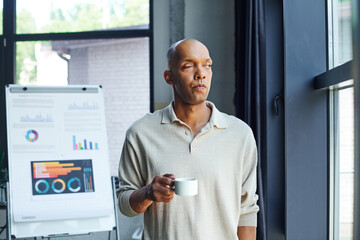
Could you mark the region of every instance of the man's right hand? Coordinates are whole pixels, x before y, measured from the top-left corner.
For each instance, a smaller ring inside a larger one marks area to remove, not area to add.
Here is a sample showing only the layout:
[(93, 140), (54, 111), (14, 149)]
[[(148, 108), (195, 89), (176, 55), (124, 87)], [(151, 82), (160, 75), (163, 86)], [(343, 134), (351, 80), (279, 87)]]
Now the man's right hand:
[(162, 176), (157, 176), (153, 179), (152, 183), (146, 186), (146, 190), (147, 196), (148, 199), (157, 202), (171, 202), (173, 198), (174, 194), (173, 185), (174, 187), (174, 182), (175, 178), (173, 174), (166, 174)]
[(137, 190), (132, 193), (130, 197), (130, 204), (133, 210), (138, 213), (144, 213), (148, 207), (154, 202), (171, 202), (173, 198), (174, 194), (173, 186), (175, 178), (173, 174), (166, 174), (162, 176), (157, 176), (153, 179), (152, 183)]

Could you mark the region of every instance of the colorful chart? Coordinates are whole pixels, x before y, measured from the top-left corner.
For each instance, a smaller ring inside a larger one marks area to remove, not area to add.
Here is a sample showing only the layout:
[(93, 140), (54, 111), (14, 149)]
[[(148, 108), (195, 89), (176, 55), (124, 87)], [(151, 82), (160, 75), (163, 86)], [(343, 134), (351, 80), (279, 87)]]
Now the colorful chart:
[(66, 193), (71, 193), (94, 192), (93, 170), (92, 165), (92, 160), (87, 159), (85, 160), (77, 160), (55, 161), (35, 161), (31, 162), (32, 174), (32, 181), (33, 195), (61, 194)]
[(34, 130), (28, 130), (25, 136), (26, 140), (30, 142), (36, 142), (38, 140), (39, 136), (38, 132)]
[(44, 193), (48, 192), (49, 188), (49, 183), (46, 181), (44, 180), (40, 180), (36, 182), (35, 186), (35, 190), (39, 193)]
[(98, 150), (98, 143), (96, 142), (89, 141), (86, 139), (82, 140), (84, 141), (78, 142), (76, 141), (76, 137), (74, 134), (73, 139), (73, 150)]

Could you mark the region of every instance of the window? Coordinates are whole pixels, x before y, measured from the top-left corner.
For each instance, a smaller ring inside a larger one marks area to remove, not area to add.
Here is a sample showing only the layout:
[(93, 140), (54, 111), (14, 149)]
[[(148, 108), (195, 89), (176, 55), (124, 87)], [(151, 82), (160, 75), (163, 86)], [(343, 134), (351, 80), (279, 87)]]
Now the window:
[(16, 33), (43, 33), (66, 32), (75, 32), (101, 30), (127, 27), (129, 30), (136, 26), (140, 26), (145, 29), (149, 27), (149, 4), (148, 0), (74, 0), (70, 1), (52, 0), (37, 0), (36, 5), (32, 1), (24, 0), (17, 0), (16, 12), (17, 26)]
[(353, 189), (354, 191), (354, 103), (353, 99), (354, 89), (352, 85), (351, 87), (339, 88), (332, 90), (331, 94), (333, 101), (332, 107), (333, 111), (332, 115), (333, 123), (331, 124), (333, 133), (333, 155), (331, 167), (332, 187), (332, 202), (331, 206), (333, 215), (331, 220), (332, 230), (330, 236), (334, 237), (331, 239), (352, 239), (353, 228), (354, 198)]
[(329, 46), (328, 50), (329, 54), (329, 67), (330, 69), (340, 65), (352, 59), (352, 44), (351, 21), (351, 0), (329, 0), (328, 4), (329, 8), (328, 31)]
[[(0, 21), (2, 24), (3, 20), (3, 3), (4, 2), (0, 1)], [(3, 34), (3, 27), (0, 23), (0, 34)]]
[(10, 22), (15, 21), (16, 29), (8, 28), (4, 36), (7, 41), (7, 47), (14, 46), (14, 51), (5, 51), (7, 64), (14, 62), (14, 66), (10, 65), (14, 72), (6, 68), (5, 77), (6, 84), (13, 83), (24, 85), (102, 85), (104, 92), (105, 109), (107, 122), (107, 131), (109, 147), (109, 153), (112, 175), (117, 177), (117, 169), (126, 129), (136, 120), (152, 109), (151, 66), (152, 53), (151, 49), (152, 37), (150, 10), (151, 0), (76, 0), (72, 1), (48, 0), (39, 0), (36, 5), (26, 0), (17, 0), (15, 4), (11, 0), (6, 2), (7, 12), (11, 12), (4, 20), (4, 25), (11, 26)]
[(92, 85), (102, 85), (104, 90), (105, 112), (106, 110), (108, 144), (112, 175), (116, 177), (118, 163), (126, 130), (136, 120), (149, 112), (150, 98), (149, 63), (149, 38), (132, 38), (130, 39), (102, 39), (80, 40), (36, 41), (17, 42), (16, 47), (17, 51), (16, 62), (16, 83), (23, 85)]
[[(330, 94), (330, 152), (330, 225), (330, 239), (341, 240), (353, 239), (354, 189), (354, 93), (353, 80), (345, 82), (331, 87)], [(328, 47), (329, 55), (329, 70), (352, 60), (352, 44), (351, 21), (351, 0), (331, 0), (328, 2), (329, 16), (328, 22), (329, 42)]]

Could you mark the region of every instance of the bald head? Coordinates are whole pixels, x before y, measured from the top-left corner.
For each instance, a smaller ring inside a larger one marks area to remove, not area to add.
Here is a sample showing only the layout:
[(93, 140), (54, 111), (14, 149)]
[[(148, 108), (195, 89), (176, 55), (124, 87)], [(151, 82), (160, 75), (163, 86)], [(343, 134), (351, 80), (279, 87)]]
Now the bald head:
[(204, 104), (210, 91), (212, 76), (212, 60), (210, 57), (209, 52), (205, 45), (194, 39), (186, 39), (175, 43), (170, 48), (167, 55), (168, 59), (168, 70), (164, 70), (164, 78), (167, 84), (171, 85), (173, 87), (175, 104), (192, 105)]
[(184, 39), (175, 43), (168, 49), (167, 56), (167, 60), (168, 70), (170, 70), (177, 66), (179, 59), (179, 49), (184, 48), (182, 47), (187, 47), (189, 44), (200, 45), (206, 48), (207, 49), (205, 45), (199, 41), (195, 39)]

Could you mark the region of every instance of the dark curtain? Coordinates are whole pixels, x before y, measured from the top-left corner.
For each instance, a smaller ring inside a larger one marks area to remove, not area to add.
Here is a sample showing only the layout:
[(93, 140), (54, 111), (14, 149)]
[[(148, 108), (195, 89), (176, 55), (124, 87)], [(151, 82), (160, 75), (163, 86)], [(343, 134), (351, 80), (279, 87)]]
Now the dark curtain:
[(236, 17), (236, 94), (235, 98), (236, 112), (237, 116), (248, 124), (252, 128), (257, 144), (258, 150), (257, 183), (257, 193), (259, 196), (258, 204), (260, 208), (258, 214), (257, 239), (262, 240), (266, 240), (266, 231), (265, 216), (266, 210), (264, 204), (264, 190), (262, 165), (266, 163), (266, 151), (264, 142), (266, 141), (266, 123), (265, 125), (266, 104), (265, 59), (265, 27), (264, 4), (264, 0), (235, 0)]

